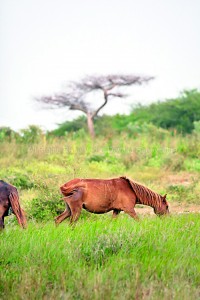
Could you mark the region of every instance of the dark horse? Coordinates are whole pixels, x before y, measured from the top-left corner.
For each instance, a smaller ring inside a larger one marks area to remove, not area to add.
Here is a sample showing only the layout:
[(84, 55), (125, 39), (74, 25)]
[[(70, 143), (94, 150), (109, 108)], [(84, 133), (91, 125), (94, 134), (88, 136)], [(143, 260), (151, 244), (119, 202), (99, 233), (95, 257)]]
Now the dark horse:
[(2, 180), (0, 180), (0, 229), (3, 229), (4, 227), (4, 217), (9, 215), (9, 209), (12, 208), (12, 210), (16, 216), (17, 220), (21, 227), (25, 228), (26, 226), (26, 218), (24, 212), (20, 206), (19, 201), (19, 197), (17, 189), (13, 186), (7, 183)]
[(122, 210), (133, 218), (138, 219), (134, 208), (136, 204), (142, 204), (150, 206), (154, 208), (154, 212), (158, 215), (164, 215), (169, 213), (168, 204), (166, 200), (166, 195), (162, 196), (154, 192), (146, 187), (131, 180), (125, 177), (121, 177), (107, 180), (97, 179), (74, 179), (66, 183), (60, 188), (61, 192), (64, 196), (64, 200), (66, 204), (66, 208), (64, 212), (55, 218), (56, 225), (60, 223), (65, 219), (69, 217), (71, 223), (75, 221), (79, 218), (82, 208), (83, 208), (90, 212), (99, 214), (113, 211), (113, 217), (117, 216)]

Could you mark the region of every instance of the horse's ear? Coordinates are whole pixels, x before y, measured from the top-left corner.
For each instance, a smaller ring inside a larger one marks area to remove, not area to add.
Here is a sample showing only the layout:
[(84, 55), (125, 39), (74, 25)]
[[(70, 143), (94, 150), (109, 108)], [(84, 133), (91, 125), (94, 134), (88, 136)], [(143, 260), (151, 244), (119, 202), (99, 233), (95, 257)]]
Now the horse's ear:
[(163, 201), (166, 201), (166, 198), (167, 194), (166, 194), (162, 197)]

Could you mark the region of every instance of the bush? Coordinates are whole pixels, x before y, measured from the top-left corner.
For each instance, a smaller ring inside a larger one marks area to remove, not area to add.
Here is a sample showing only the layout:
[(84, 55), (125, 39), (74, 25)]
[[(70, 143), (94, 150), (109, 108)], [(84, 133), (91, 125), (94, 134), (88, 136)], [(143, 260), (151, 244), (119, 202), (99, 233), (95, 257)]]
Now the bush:
[(67, 121), (63, 123), (58, 125), (59, 127), (56, 129), (50, 132), (48, 132), (48, 136), (55, 136), (59, 137), (67, 135), (67, 133), (71, 132), (73, 133), (82, 129), (85, 129), (83, 130), (87, 131), (87, 121), (85, 116), (81, 116), (71, 121)]
[(167, 188), (167, 193), (169, 193), (169, 194), (168, 198), (173, 201), (189, 203), (194, 203), (198, 204), (200, 202), (197, 200), (197, 196), (199, 193), (197, 190), (197, 181), (196, 183), (195, 181), (190, 184), (186, 186), (184, 185), (178, 184), (180, 185), (169, 185)]
[(17, 187), (17, 188), (24, 189), (29, 189), (35, 187), (35, 183), (32, 180), (27, 174), (21, 173), (21, 171), (17, 169), (7, 169), (3, 171), (0, 171), (0, 177), (4, 179), (4, 180)]
[(9, 142), (14, 138), (18, 136), (18, 134), (9, 127), (0, 127), (0, 142), (9, 141)]
[(137, 136), (140, 134), (146, 134), (158, 139), (162, 139), (161, 140), (170, 135), (168, 131), (161, 128), (156, 127), (156, 126), (151, 123), (142, 123), (142, 124), (138, 122), (129, 122), (127, 126), (127, 131), (129, 134), (129, 136)]
[(8, 181), (12, 184), (18, 188), (25, 189), (29, 189), (34, 187), (35, 186), (33, 182), (30, 179), (28, 175), (22, 174), (15, 174), (11, 176), (7, 176)]
[(36, 198), (33, 198), (27, 205), (26, 212), (30, 219), (33, 219), (37, 221), (51, 220), (59, 214), (64, 211), (65, 207), (64, 203), (60, 196), (58, 192), (52, 191), (47, 188), (42, 190), (40, 196)]
[(195, 133), (195, 134), (200, 136), (200, 121), (194, 121), (193, 126), (194, 124), (194, 128), (193, 133)]
[(42, 136), (43, 136), (43, 133), (40, 127), (34, 125), (30, 125), (27, 129), (22, 129), (20, 133), (21, 133), (21, 135), (19, 139), (19, 141), (27, 144), (36, 143), (40, 141)]

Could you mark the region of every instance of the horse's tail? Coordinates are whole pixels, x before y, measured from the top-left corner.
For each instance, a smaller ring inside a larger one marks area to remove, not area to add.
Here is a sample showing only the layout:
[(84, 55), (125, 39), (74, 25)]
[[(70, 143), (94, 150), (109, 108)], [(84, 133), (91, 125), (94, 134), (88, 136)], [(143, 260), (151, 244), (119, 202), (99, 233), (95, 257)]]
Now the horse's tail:
[(74, 190), (78, 187), (82, 187), (83, 189), (84, 185), (81, 179), (77, 178), (74, 179), (66, 183), (60, 187), (60, 189), (61, 193), (65, 196), (67, 196), (73, 192), (73, 190)]
[(11, 205), (13, 211), (16, 216), (17, 219), (19, 224), (22, 228), (26, 228), (27, 224), (27, 223), (24, 211), (23, 210), (20, 206), (19, 200), (19, 196), (17, 191), (15, 192), (11, 192), (9, 196), (9, 198)]

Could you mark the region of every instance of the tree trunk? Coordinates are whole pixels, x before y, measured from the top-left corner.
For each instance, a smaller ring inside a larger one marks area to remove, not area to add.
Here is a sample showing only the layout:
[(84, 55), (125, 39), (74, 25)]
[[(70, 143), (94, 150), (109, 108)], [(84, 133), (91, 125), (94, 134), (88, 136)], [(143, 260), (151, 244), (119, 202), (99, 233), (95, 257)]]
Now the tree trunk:
[(88, 112), (87, 117), (87, 123), (90, 136), (93, 138), (95, 137), (94, 126), (93, 118), (90, 112), (89, 114)]

